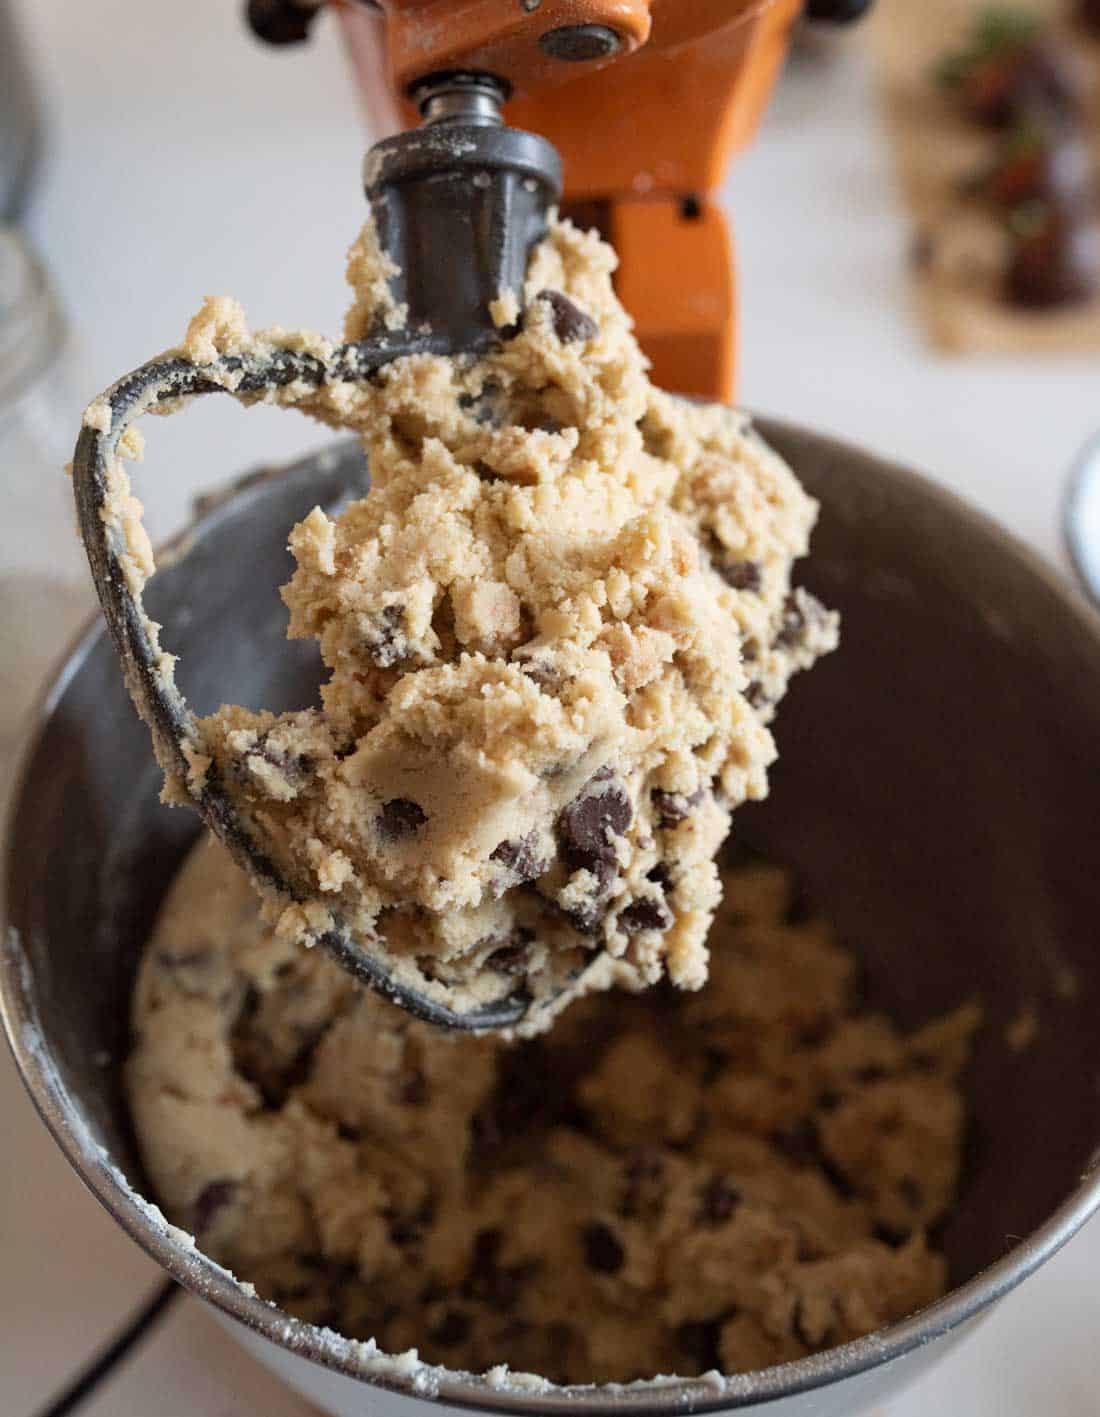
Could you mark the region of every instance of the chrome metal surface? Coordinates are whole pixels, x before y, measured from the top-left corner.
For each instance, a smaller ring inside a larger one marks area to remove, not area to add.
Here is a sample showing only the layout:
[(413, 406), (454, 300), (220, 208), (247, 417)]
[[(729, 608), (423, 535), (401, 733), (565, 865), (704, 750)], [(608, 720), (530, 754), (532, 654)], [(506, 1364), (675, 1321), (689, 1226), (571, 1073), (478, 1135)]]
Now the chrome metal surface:
[(460, 74), (427, 79), (417, 86), (414, 96), (425, 124), (434, 125), (452, 122), (478, 126), (499, 127), (503, 121), (501, 106), (507, 95), (506, 86), (489, 76)]
[(1094, 604), (1100, 607), (1100, 435), (1096, 435), (1081, 452), (1071, 472), (1063, 509), (1063, 530), (1068, 551), (1084, 590)]

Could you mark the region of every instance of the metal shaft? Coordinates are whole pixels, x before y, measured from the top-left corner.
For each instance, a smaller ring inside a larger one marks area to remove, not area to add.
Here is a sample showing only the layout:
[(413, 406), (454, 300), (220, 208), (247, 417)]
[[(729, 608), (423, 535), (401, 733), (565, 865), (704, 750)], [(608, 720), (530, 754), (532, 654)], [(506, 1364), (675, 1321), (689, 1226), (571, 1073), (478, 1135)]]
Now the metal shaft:
[(450, 74), (433, 76), (417, 86), (413, 96), (418, 105), (425, 126), (452, 123), (481, 127), (500, 127), (503, 122), (501, 106), (508, 96), (507, 85), (490, 75), (478, 74)]

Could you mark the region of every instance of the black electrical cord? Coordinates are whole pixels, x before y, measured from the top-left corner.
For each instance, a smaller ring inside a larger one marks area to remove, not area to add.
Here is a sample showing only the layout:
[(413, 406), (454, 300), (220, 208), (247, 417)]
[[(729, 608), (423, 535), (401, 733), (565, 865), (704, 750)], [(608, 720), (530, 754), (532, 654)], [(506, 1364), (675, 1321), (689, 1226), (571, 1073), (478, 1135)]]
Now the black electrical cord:
[(36, 1413), (34, 1417), (69, 1417), (99, 1386), (142, 1339), (150, 1332), (183, 1292), (173, 1279), (161, 1283), (129, 1321), (106, 1346), (81, 1369), (64, 1390)]

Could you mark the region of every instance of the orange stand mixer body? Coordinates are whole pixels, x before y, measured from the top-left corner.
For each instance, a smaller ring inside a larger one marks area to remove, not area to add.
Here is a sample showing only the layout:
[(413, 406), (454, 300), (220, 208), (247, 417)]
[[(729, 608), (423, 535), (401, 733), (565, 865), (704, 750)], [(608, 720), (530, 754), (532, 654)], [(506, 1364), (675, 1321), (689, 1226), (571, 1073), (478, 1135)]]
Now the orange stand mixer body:
[[(596, 225), (616, 246), (621, 261), (615, 282), (661, 387), (726, 400), (732, 397), (736, 363), (736, 285), (731, 234), (715, 195), (731, 158), (753, 135), (784, 58), (803, 0), (380, 0), (385, 19), (352, 5), (340, 7), (347, 38), (365, 95), (376, 96), (380, 82), (402, 97), (427, 73), (476, 70), (495, 74), (512, 86), (509, 121), (550, 138), (561, 154), (565, 171), (564, 211), (586, 225)], [(406, 102), (404, 117), (411, 127), (417, 111)]]

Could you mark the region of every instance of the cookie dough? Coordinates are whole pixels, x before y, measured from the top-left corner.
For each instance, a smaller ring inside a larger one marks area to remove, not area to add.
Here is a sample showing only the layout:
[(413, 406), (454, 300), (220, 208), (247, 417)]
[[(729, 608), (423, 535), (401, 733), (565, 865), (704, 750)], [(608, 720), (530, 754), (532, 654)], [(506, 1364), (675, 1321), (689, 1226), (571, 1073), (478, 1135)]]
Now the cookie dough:
[[(279, 901), (281, 931), (304, 938), (344, 922), (409, 986), (464, 1010), (527, 985), (539, 1028), (575, 994), (616, 984), (639, 990), (666, 975), (680, 988), (696, 990), (707, 977), (706, 935), (720, 894), (713, 859), (738, 804), (764, 795), (776, 746), (767, 726), (791, 676), (837, 644), (837, 618), (791, 581), (792, 561), (805, 553), (817, 506), (738, 412), (693, 404), (655, 390), (611, 281), (614, 253), (595, 236), (557, 222), (531, 259), (524, 321), (501, 303), (501, 347), (484, 358), (417, 356), (388, 365), (372, 381), (329, 388), (298, 406), (362, 434), (374, 485), (334, 520), (318, 507), (289, 534), (297, 569), (284, 591), (291, 638), (316, 638), (328, 673), (322, 708), (280, 715), (231, 706), (200, 722), (185, 794), (200, 795), (212, 772), (227, 785), (298, 899)], [(181, 353), (196, 363), (257, 346), (232, 301), (211, 300), (193, 322)], [(385, 265), (368, 230), (354, 248), (348, 272), (357, 296), (344, 333), (356, 340), (385, 318)]]
[(201, 1246), (294, 1315), (451, 1367), (478, 1371), (502, 1363), (561, 1382), (626, 1381), (659, 1373), (749, 1370), (812, 1353), (879, 1328), (936, 1298), (945, 1288), (945, 1263), (927, 1236), (955, 1195), (965, 1114), (958, 1081), (977, 1016), (970, 1007), (906, 1037), (886, 1018), (858, 1010), (856, 962), (797, 901), (786, 873), (762, 863), (731, 868), (713, 936), (712, 980), (701, 994), (593, 995), (565, 1014), (548, 1037), (519, 1044), (435, 1032), (355, 985), (323, 954), (305, 949), (262, 924), (253, 892), (220, 846), (200, 845), (178, 877), (144, 957), (134, 1003), (135, 1047), (127, 1074), (135, 1124), (154, 1189), (171, 1219), (196, 1233)]

